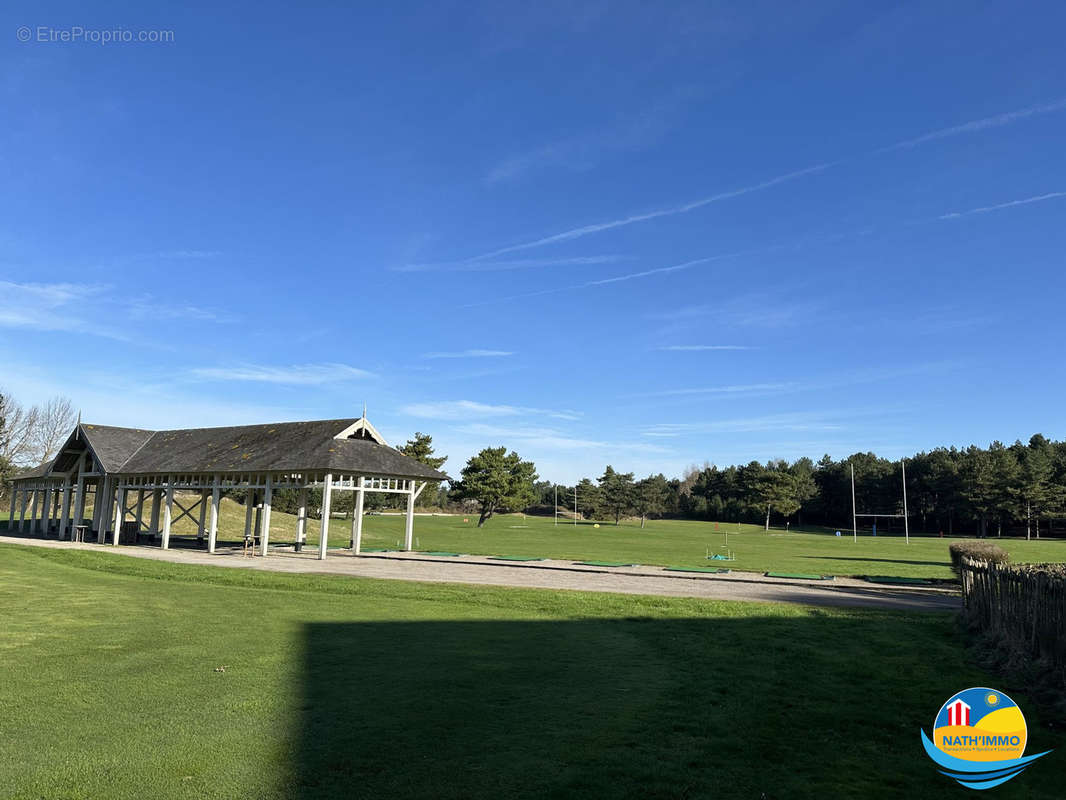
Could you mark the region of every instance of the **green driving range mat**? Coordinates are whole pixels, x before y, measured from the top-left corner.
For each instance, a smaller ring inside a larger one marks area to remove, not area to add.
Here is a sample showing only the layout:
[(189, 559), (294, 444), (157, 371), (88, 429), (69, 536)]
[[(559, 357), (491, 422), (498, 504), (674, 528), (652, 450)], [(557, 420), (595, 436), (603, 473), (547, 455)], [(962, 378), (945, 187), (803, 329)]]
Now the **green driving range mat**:
[(602, 561), (591, 560), (585, 561), (574, 562), (578, 565), (602, 567), (634, 567), (639, 565), (629, 562), (620, 562)]
[(372, 552), (376, 552), (380, 553), (395, 552), (389, 548), (377, 547), (363, 547), (360, 551), (365, 553)]
[(494, 560), (499, 560), (521, 562), (543, 561), (547, 559), (540, 557), (507, 556), (505, 556), (490, 556), (489, 559)]
[(794, 573), (774, 572), (768, 572), (764, 573), (765, 577), (794, 579), (817, 580), (833, 580), (833, 576), (825, 576), (817, 574)]
[(918, 578), (912, 578), (889, 576), (862, 576), (865, 581), (878, 583), (902, 585), (932, 585), (932, 581)]
[(664, 568), (664, 571), (683, 572), (705, 573), (714, 574), (725, 574), (730, 572), (730, 569), (713, 567), (690, 567), (670, 566)]
[(420, 554), (425, 555), (444, 557), (458, 557), (464, 554), (456, 552), (436, 551), (419, 551)]

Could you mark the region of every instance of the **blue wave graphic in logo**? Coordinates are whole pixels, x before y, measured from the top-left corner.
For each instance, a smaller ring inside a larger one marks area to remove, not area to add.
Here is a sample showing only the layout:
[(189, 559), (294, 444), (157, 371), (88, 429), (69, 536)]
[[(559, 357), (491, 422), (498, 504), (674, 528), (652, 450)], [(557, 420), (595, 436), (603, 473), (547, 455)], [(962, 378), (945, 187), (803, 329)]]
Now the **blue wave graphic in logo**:
[(1029, 756), (1013, 759), (994, 761), (969, 761), (952, 756), (937, 749), (923, 729), (921, 733), (922, 743), (927, 754), (940, 768), (941, 773), (952, 778), (965, 787), (978, 790), (988, 789), (1006, 782), (1021, 772), (1032, 762), (1051, 752), (1051, 750)]

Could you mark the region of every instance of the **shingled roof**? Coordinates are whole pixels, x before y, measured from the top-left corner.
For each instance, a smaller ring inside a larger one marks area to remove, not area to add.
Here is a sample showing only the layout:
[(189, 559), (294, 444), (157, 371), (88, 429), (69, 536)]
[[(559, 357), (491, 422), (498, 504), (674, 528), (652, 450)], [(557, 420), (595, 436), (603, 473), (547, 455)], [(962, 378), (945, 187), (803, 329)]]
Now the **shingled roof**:
[(334, 437), (361, 421), (357, 419), (326, 420), (217, 428), (188, 429), (157, 432), (118, 470), (123, 473), (269, 471), (295, 471), (317, 469), (328, 471), (412, 477), (433, 480), (447, 480), (447, 476), (390, 447), (368, 439), (338, 439)]
[[(243, 426), (155, 431), (84, 424), (75, 430), (67, 444), (82, 435), (109, 473), (132, 474), (280, 471), (322, 471), (448, 481), (448, 476), (374, 439), (376, 432), (364, 419), (351, 418)], [(21, 479), (47, 475), (51, 466), (51, 462), (15, 477)], [(61, 455), (56, 464), (61, 471), (72, 468), (74, 461)], [(336, 438), (342, 434), (372, 438)], [(70, 465), (60, 464), (60, 459), (71, 461)]]

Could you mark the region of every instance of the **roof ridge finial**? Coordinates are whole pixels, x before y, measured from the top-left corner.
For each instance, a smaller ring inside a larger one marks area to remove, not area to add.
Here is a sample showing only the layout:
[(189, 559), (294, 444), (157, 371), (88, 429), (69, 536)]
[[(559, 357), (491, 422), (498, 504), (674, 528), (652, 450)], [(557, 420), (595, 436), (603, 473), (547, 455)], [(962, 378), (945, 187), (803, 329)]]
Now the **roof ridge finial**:
[(366, 420), (367, 414), (367, 409), (366, 402), (364, 399), (363, 408), (363, 412), (362, 417), (365, 421)]
[(77, 421), (77, 425), (80, 426), (81, 424), (82, 411), (79, 409)]

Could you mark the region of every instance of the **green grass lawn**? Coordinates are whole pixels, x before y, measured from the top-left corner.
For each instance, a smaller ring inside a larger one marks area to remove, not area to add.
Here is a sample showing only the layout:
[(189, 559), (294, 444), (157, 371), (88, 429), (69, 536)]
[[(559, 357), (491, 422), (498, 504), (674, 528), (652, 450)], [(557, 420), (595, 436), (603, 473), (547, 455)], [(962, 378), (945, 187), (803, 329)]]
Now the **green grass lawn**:
[[(504, 515), (491, 518), (481, 530), (476, 527), (477, 516), (416, 516), (415, 524), (416, 549), (488, 555), (523, 555), (574, 560), (597, 560), (667, 566), (699, 566), (719, 563), (705, 560), (707, 553), (725, 553), (728, 532), (728, 547), (737, 556), (730, 568), (757, 572), (774, 571), (839, 575), (880, 575), (929, 578), (952, 578), (948, 555), (949, 538), (913, 537), (909, 546), (898, 536), (860, 536), (856, 544), (848, 534), (837, 539), (831, 532), (800, 533), (774, 529), (767, 533), (759, 526), (734, 524), (681, 520), (650, 520), (643, 531), (637, 522), (624, 522), (620, 525), (561, 522), (556, 528), (551, 518)], [(1066, 540), (1037, 540), (997, 539), (1014, 561), (1066, 562)], [(365, 516), (363, 546), (397, 548), (403, 544), (403, 516)], [(239, 542), (244, 535), (244, 506), (225, 498), (220, 511), (220, 541)], [(294, 541), (295, 516), (276, 512), (272, 514), (271, 542), (278, 545)], [(350, 537), (351, 519), (333, 518), (330, 527), (330, 546), (346, 547)], [(195, 522), (185, 517), (174, 526), (173, 536), (195, 536)], [(308, 520), (308, 541), (318, 544), (319, 521)]]
[[(540, 797), (963, 797), (965, 791), (937, 773), (920, 748), (919, 727), (929, 728), (941, 702), (962, 687), (999, 683), (968, 663), (952, 616), (362, 580), (159, 563), (107, 554), (0, 545), (0, 710), (0, 795), (16, 798), (103, 797), (113, 798)], [(1045, 728), (1023, 692), (1013, 692), (1029, 717), (1030, 752), (1055, 747), (1056, 752), (995, 792), (999, 798), (1060, 798), (1066, 738)]]

